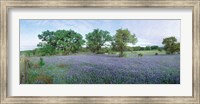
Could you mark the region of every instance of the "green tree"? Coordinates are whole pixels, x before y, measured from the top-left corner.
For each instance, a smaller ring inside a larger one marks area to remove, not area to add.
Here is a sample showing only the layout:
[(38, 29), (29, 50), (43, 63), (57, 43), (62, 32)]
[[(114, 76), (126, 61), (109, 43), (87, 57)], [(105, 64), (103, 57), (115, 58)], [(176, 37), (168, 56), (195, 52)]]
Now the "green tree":
[(39, 47), (39, 51), (38, 49), (39, 53), (38, 53), (40, 56), (51, 55), (55, 54), (55, 49), (52, 45), (42, 42), (40, 42), (37, 46)]
[(176, 52), (179, 53), (180, 53), (180, 43), (178, 43), (180, 42), (176, 43)]
[(43, 31), (40, 35), (39, 33), (38, 38), (43, 42), (38, 42), (40, 43), (36, 45), (40, 48), (38, 49), (37, 50), (37, 54), (40, 55), (44, 56), (45, 55), (51, 55), (55, 54), (55, 49), (57, 45), (57, 44), (55, 40), (55, 32), (53, 31), (45, 30), (47, 31)]
[(111, 47), (112, 51), (118, 51), (117, 46), (114, 40), (114, 37), (113, 40), (111, 43)]
[(163, 48), (164, 47), (159, 47), (158, 50), (160, 52), (162, 52)]
[(96, 29), (93, 30), (93, 31), (87, 34), (86, 33), (86, 37), (87, 43), (86, 43), (88, 48), (94, 53), (97, 53), (102, 47), (102, 45), (103, 47), (105, 43), (111, 41), (112, 39), (112, 37), (111, 37), (109, 32), (107, 31)]
[(159, 48), (159, 46), (153, 45), (152, 47), (151, 45), (151, 50), (158, 50)]
[(146, 45), (145, 50), (151, 50), (151, 46), (147, 46)]
[(65, 54), (67, 54), (71, 52), (74, 53), (78, 51), (80, 48), (81, 50), (81, 48), (85, 41), (83, 39), (82, 35), (72, 30), (58, 30), (55, 32), (55, 36), (58, 46), (57, 44), (57, 48), (63, 51), (64, 51)]
[[(57, 44), (56, 45), (55, 36), (55, 32), (53, 31), (45, 30), (47, 31), (43, 31), (41, 35), (40, 33), (38, 36), (39, 39), (49, 45), (50, 45), (55, 48)], [(41, 45), (39, 44), (38, 44), (39, 46)]]
[(180, 43), (177, 43), (177, 39), (173, 36), (171, 37), (164, 38), (162, 43), (164, 46), (164, 50), (165, 50), (167, 54), (174, 54), (175, 52), (179, 52), (180, 50)]
[(134, 46), (133, 49), (133, 51), (140, 51), (141, 49), (141, 47), (139, 46)]
[(81, 48), (85, 41), (83, 39), (82, 35), (72, 30), (58, 30), (54, 32), (55, 31), (51, 31), (47, 30), (47, 31), (42, 32), (42, 34), (40, 34), (39, 33), (38, 38), (43, 41), (39, 43), (38, 46), (42, 52), (44, 52), (48, 54), (49, 54), (50, 51), (51, 55), (55, 53), (55, 50), (60, 50), (65, 54), (74, 53), (76, 52)]
[(131, 34), (129, 30), (127, 29), (119, 29), (115, 31), (118, 33), (115, 34), (114, 39), (115, 42), (114, 42), (117, 48), (120, 52), (120, 54), (121, 58), (124, 54), (123, 53), (125, 50), (127, 46), (127, 43), (132, 43), (133, 45), (137, 42), (137, 38), (135, 34)]

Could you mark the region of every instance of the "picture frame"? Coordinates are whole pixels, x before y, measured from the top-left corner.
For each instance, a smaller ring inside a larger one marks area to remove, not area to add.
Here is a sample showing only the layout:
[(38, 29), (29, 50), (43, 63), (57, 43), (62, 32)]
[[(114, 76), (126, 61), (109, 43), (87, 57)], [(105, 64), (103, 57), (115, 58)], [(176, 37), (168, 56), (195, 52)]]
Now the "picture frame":
[[(71, 1), (69, 0), (26, 0), (28, 1), (20, 0), (1, 0), (0, 3), (0, 26), (1, 24), (0, 33), (1, 31), (0, 40), (0, 63), (1, 61), (0, 68), (1, 69), (0, 78), (1, 78), (0, 85), (1, 104), (18, 103), (22, 104), (35, 103), (138, 103), (142, 104), (147, 103), (169, 103), (173, 104), (178, 103), (187, 103), (200, 104), (200, 78), (199, 80), (200, 72), (200, 54), (199, 56), (200, 50), (200, 26), (199, 28), (200, 20), (199, 22), (200, 16), (200, 0), (173, 0), (175, 1), (167, 0), (143, 0), (145, 1), (135, 0), (132, 1), (128, 0), (117, 0), (113, 1), (109, 0), (86, 0), (88, 1), (80, 0)], [(155, 8), (159, 7), (164, 8), (185, 8), (189, 7), (192, 8), (193, 19), (192, 23), (193, 29), (192, 28), (193, 33), (192, 40), (193, 38), (192, 47), (192, 71), (193, 75), (192, 79), (192, 96), (8, 96), (8, 78), (9, 56), (8, 29), (8, 10), (11, 8), (18, 8), (18, 7), (22, 8), (26, 7), (31, 8), (64, 8), (68, 7), (73, 8), (81, 7), (86, 8), (94, 7), (99, 8), (110, 8), (114, 7), (123, 8), (130, 8), (134, 7), (139, 8), (143, 7), (146, 8), (150, 8), (154, 7)]]

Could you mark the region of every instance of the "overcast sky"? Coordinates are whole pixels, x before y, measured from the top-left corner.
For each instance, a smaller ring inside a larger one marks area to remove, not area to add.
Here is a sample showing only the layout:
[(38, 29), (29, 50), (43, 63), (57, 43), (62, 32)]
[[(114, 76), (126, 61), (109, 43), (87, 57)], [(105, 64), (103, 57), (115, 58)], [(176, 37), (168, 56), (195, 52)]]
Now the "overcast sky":
[(81, 34), (84, 38), (85, 40), (85, 34), (92, 31), (97, 28), (109, 31), (112, 36), (116, 34), (116, 30), (121, 28), (130, 30), (130, 32), (135, 34), (138, 39), (138, 42), (134, 45), (137, 46), (142, 46), (155, 45), (162, 46), (162, 42), (163, 38), (171, 36), (175, 36), (180, 43), (180, 33), (181, 29), (180, 25), (181, 25), (180, 20), (159, 20), (155, 19), (157, 20), (20, 20), (20, 50), (31, 50), (37, 47), (37, 45), (40, 41), (38, 38), (38, 34), (41, 34), (43, 30), (44, 31), (48, 30), (53, 31), (55, 31), (59, 29), (63, 29), (67, 30), (71, 29)]

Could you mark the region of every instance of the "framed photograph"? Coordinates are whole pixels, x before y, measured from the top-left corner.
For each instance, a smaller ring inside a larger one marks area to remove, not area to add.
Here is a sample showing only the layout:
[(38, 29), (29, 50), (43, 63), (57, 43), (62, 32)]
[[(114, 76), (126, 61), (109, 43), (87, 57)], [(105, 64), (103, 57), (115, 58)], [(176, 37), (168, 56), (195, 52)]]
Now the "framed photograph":
[(200, 64), (200, 30), (199, 26), (200, 12), (200, 4), (199, 0), (177, 0), (171, 1), (165, 0), (161, 1), (147, 0), (142, 1), (136, 0), (132, 1), (126, 0), (117, 0), (113, 1), (107, 0), (92, 0), (86, 1), (78, 0), (74, 1), (66, 0), (40, 0), (42, 1), (34, 0), (1, 0), (0, 15), (1, 24), (0, 47), (1, 51), (0, 55), (1, 83), (1, 104), (18, 103), (22, 104), (35, 103), (130, 103), (152, 103), (168, 103), (172, 104), (181, 103), (185, 103), (200, 104), (199, 77)]

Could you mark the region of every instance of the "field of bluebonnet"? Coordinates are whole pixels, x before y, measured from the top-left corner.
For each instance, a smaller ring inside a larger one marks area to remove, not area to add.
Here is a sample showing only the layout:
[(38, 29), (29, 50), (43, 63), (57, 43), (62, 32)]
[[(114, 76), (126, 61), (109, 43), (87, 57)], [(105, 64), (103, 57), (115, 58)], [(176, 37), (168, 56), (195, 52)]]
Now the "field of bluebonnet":
[[(33, 57), (29, 57), (29, 63), (30, 63), (28, 71), (26, 82), (22, 82), (20, 83), (35, 84), (180, 84), (180, 54), (170, 55), (161, 54), (159, 55), (146, 55), (139, 57), (134, 54), (130, 54), (126, 57), (118, 57), (117, 55), (95, 54), (77, 54), (79, 55), (57, 56), (53, 56)], [(38, 63), (42, 57), (44, 64), (41, 68), (38, 64)]]

